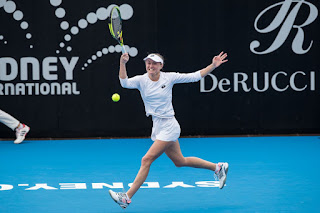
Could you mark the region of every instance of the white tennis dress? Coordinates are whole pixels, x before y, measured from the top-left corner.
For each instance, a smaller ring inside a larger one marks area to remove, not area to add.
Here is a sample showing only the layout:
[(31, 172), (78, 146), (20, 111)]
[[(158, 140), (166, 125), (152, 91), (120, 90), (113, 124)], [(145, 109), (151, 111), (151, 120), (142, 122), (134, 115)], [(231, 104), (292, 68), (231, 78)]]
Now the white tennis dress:
[(138, 89), (140, 93), (145, 106), (146, 116), (152, 115), (153, 125), (151, 139), (156, 141), (156, 139), (164, 141), (175, 141), (179, 138), (181, 130), (179, 124), (176, 120), (174, 116), (175, 114), (172, 103), (172, 89), (174, 84), (183, 83), (197, 82), (202, 78), (199, 70), (196, 72), (184, 74), (172, 72), (160, 72), (160, 77), (158, 81), (152, 81), (148, 76), (148, 72), (142, 75), (138, 75), (132, 78), (120, 79), (121, 86), (124, 88), (133, 89)]

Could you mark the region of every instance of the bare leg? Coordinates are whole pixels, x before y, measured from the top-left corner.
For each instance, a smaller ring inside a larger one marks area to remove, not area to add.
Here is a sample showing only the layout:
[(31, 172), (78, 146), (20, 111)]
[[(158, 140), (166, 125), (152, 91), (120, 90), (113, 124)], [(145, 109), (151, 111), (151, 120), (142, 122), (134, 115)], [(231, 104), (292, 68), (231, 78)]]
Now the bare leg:
[(216, 164), (196, 157), (184, 157), (181, 152), (180, 146), (178, 140), (171, 146), (167, 148), (165, 152), (168, 157), (172, 160), (177, 167), (184, 167), (184, 166), (197, 168), (201, 168), (208, 169), (214, 171), (215, 171), (216, 167)]
[(146, 179), (148, 175), (152, 162), (155, 160), (164, 153), (166, 149), (175, 143), (176, 142), (168, 142), (157, 140), (156, 140), (142, 159), (141, 162), (141, 166), (139, 171), (131, 187), (127, 192), (128, 197), (131, 199), (131, 197), (135, 194)]

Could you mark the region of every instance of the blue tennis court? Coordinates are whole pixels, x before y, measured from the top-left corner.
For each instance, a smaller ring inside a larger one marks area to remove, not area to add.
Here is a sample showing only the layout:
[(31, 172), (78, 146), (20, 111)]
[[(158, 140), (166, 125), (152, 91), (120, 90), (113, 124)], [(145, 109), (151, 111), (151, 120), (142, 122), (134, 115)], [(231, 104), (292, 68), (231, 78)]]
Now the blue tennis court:
[(206, 170), (190, 168), (176, 168), (167, 156), (163, 155), (153, 163), (148, 177), (145, 183), (133, 198), (129, 207), (124, 211), (109, 197), (108, 190), (123, 191), (122, 187), (128, 190), (128, 184), (132, 183), (140, 166), (140, 160), (153, 142), (149, 139), (100, 139), (78, 140), (27, 140), (19, 145), (15, 145), (10, 141), (0, 141), (1, 152), (0, 159), (0, 212), (20, 213), (25, 212), (171, 212), (319, 212), (320, 172), (319, 164), (320, 136), (291, 136), (287, 137), (248, 137), (202, 138), (180, 138), (181, 149), (184, 156), (196, 156), (214, 162), (226, 161), (230, 165), (226, 186), (221, 191), (214, 180), (212, 172)]

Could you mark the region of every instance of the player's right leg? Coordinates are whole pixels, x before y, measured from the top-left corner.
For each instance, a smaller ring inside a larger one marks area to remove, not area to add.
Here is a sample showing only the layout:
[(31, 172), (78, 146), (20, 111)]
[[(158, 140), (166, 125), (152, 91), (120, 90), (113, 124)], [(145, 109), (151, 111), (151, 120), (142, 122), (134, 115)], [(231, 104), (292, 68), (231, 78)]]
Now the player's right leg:
[(163, 154), (168, 147), (175, 142), (168, 142), (159, 140), (155, 140), (154, 142), (145, 155), (142, 159), (141, 162), (141, 166), (139, 171), (131, 187), (128, 191), (127, 193), (130, 199), (134, 194), (135, 194), (146, 179), (148, 175), (150, 167), (153, 161), (157, 159), (159, 156)]
[(109, 190), (109, 193), (112, 198), (116, 203), (120, 205), (120, 207), (124, 209), (128, 207), (128, 206), (131, 202), (131, 200), (127, 195), (126, 193), (120, 192), (114, 192), (111, 190)]
[(117, 193), (110, 190), (109, 191), (110, 195), (115, 202), (119, 204), (122, 208), (126, 208), (131, 202), (131, 199), (133, 196), (138, 190), (142, 184), (143, 184), (147, 177), (152, 163), (155, 160), (161, 155), (162, 155), (165, 150), (174, 142), (167, 142), (159, 140), (155, 140), (155, 141), (149, 149), (148, 151), (142, 159), (140, 169), (133, 183), (127, 193)]

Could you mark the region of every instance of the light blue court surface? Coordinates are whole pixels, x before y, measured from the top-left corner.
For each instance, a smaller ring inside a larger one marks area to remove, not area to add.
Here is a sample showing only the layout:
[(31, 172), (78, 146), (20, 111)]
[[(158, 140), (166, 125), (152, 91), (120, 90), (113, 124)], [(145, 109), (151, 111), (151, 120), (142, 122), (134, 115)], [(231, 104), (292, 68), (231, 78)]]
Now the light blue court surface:
[(300, 136), (298, 137), (260, 137), (206, 138), (184, 138), (180, 139), (181, 150), (185, 156), (196, 156), (214, 162), (226, 161), (230, 164), (227, 184), (223, 190), (216, 187), (214, 180), (212, 172), (203, 169), (185, 168), (176, 168), (165, 154), (153, 163), (147, 181), (134, 197), (131, 204), (126, 210), (122, 210), (108, 195), (109, 187), (115, 187), (113, 191), (121, 191), (122, 184), (127, 190), (129, 183), (133, 182), (140, 165), (140, 160), (151, 145), (151, 139), (109, 139), (87, 140), (28, 140), (17, 146), (11, 141), (0, 141), (0, 213), (51, 212), (59, 213), (68, 212), (88, 212), (92, 213), (107, 212), (320, 212), (320, 136)]

